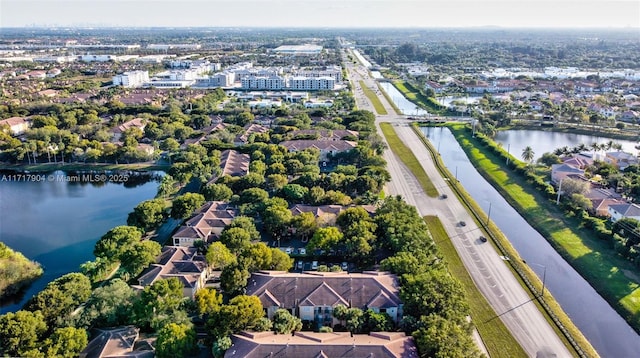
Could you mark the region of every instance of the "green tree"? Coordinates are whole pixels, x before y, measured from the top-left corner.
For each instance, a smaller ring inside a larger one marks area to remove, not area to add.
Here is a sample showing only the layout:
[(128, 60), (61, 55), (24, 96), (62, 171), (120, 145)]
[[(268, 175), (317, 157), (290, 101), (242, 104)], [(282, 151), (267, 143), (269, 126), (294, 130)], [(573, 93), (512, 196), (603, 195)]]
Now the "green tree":
[(206, 254), (206, 260), (209, 265), (212, 269), (223, 269), (228, 265), (236, 263), (236, 256), (221, 242), (213, 242), (209, 247)]
[(407, 274), (412, 274), (416, 273), (421, 272), (421, 268), (424, 263), (419, 261), (417, 257), (413, 254), (409, 252), (398, 252), (398, 253), (381, 261), (380, 264), (382, 269), (380, 270), (389, 271), (401, 277), (402, 275)]
[(522, 152), (522, 156), (521, 156), (524, 161), (530, 164), (533, 160), (535, 157), (535, 153), (531, 147), (529, 146), (528, 146), (524, 148)]
[(147, 267), (154, 262), (161, 252), (161, 245), (154, 241), (149, 240), (145, 240), (134, 243), (125, 249), (125, 251), (120, 255), (121, 267), (124, 270), (128, 273), (130, 277), (134, 277), (138, 275)]
[(403, 284), (400, 290), (400, 296), (404, 303), (404, 314), (416, 317), (427, 316), (430, 314), (436, 314), (453, 321), (460, 322), (464, 322), (466, 317), (469, 313), (469, 309), (464, 296), (464, 291), (460, 283), (443, 270), (434, 270), (429, 272), (412, 275), (405, 275)]
[(422, 328), (413, 333), (417, 348), (421, 357), (450, 358), (479, 358), (483, 356), (478, 349), (467, 330), (462, 326), (453, 321), (444, 318), (437, 315), (430, 315), (423, 320)]
[(361, 333), (363, 326), (365, 322), (364, 314), (362, 310), (358, 308), (348, 308), (345, 315), (345, 320), (346, 324), (345, 325), (348, 331), (352, 333)]
[(282, 237), (284, 233), (288, 228), (293, 216), (287, 205), (282, 205), (274, 203), (272, 204), (268, 204), (262, 215), (263, 219), (263, 227), (271, 236), (278, 239)]
[(281, 250), (277, 248), (269, 248), (272, 252), (272, 258), (271, 263), (268, 269), (278, 271), (286, 271), (290, 270), (293, 266), (294, 260), (287, 254)]
[(298, 184), (286, 184), (281, 190), (280, 195), (288, 201), (288, 202), (293, 203), (301, 202), (305, 198), (308, 193), (308, 189)]
[(114, 261), (118, 261), (121, 254), (130, 246), (135, 242), (140, 241), (142, 236), (138, 228), (131, 226), (119, 226), (110, 230), (97, 241), (94, 250), (94, 255), (97, 257), (104, 257)]
[(196, 332), (190, 325), (170, 323), (161, 329), (158, 333), (155, 352), (158, 358), (168, 358), (187, 357), (195, 353), (197, 349)]
[(150, 200), (144, 201), (136, 206), (133, 211), (129, 215), (127, 219), (127, 225), (134, 226), (139, 228), (146, 232), (150, 231), (156, 228), (161, 224), (165, 217), (165, 207), (164, 200), (159, 199)]
[(232, 264), (225, 267), (222, 271), (220, 277), (220, 283), (222, 289), (226, 295), (233, 296), (244, 293), (247, 285), (247, 281), (250, 276), (250, 274), (247, 269), (244, 268), (237, 264)]
[(72, 327), (65, 327), (63, 328), (56, 328), (53, 332), (50, 337), (45, 340), (43, 352), (46, 352), (46, 356), (51, 357), (57, 357), (72, 358), (77, 357), (82, 350), (88, 345), (88, 336), (85, 330)]
[(249, 217), (245, 216), (238, 216), (228, 225), (227, 229), (236, 228), (241, 228), (248, 232), (250, 237), (250, 241), (256, 241), (261, 239), (260, 232), (259, 232), (256, 227), (253, 219)]
[(75, 323), (76, 327), (90, 328), (95, 327), (113, 327), (132, 323), (131, 316), (134, 302), (137, 296), (131, 287), (124, 281), (119, 279), (115, 279), (108, 284), (97, 288), (93, 291), (80, 312)]
[(233, 192), (227, 185), (223, 184), (208, 184), (203, 188), (202, 193), (204, 196), (205, 200), (210, 201), (228, 201), (233, 196)]
[(173, 205), (171, 211), (171, 217), (177, 219), (185, 219), (191, 216), (195, 210), (203, 205), (205, 201), (205, 199), (203, 195), (196, 193), (187, 193), (177, 197), (173, 201)]
[(229, 313), (229, 316), (233, 318), (232, 323), (232, 330), (235, 332), (253, 328), (264, 315), (263, 307), (259, 298), (255, 296), (240, 295), (231, 299), (228, 305), (224, 306), (223, 310)]
[(273, 322), (273, 329), (275, 333), (280, 334), (289, 334), (293, 332), (300, 331), (302, 328), (302, 323), (301, 319), (292, 315), (288, 310), (282, 309), (277, 309), (272, 318)]
[(197, 308), (198, 312), (201, 316), (205, 315), (209, 315), (217, 312), (221, 309), (222, 303), (222, 296), (216, 292), (216, 290), (212, 288), (205, 288), (197, 291), (195, 295), (195, 301)]
[(162, 279), (155, 282), (151, 285), (144, 288), (140, 295), (139, 299), (135, 302), (133, 308), (134, 312), (133, 316), (135, 321), (138, 326), (144, 329), (150, 328), (152, 321), (160, 316), (176, 311), (180, 310), (185, 300), (183, 294), (183, 285), (177, 278), (173, 277), (168, 279)]
[(26, 351), (36, 349), (40, 346), (39, 341), (40, 337), (47, 331), (47, 325), (40, 311), (31, 312), (31, 311), (20, 310), (15, 313), (10, 312), (0, 316), (0, 353), (7, 356), (24, 356)]
[(30, 299), (25, 305), (25, 309), (34, 312), (39, 310), (49, 326), (55, 325), (58, 321), (63, 320), (76, 308), (87, 300), (91, 293), (91, 282), (87, 277), (80, 273), (69, 273), (51, 282), (41, 291)]
[(233, 346), (231, 338), (227, 336), (222, 336), (224, 337), (218, 337), (214, 342), (212, 348), (212, 354), (213, 354), (215, 358), (222, 358), (227, 350)]
[(248, 247), (251, 243), (251, 234), (246, 230), (242, 228), (238, 227), (234, 227), (230, 228), (225, 228), (222, 232), (220, 236), (220, 242), (230, 250), (233, 254), (238, 254)]
[(374, 332), (387, 331), (391, 331), (394, 325), (393, 321), (389, 315), (385, 313), (377, 313), (372, 310), (371, 308), (364, 312), (364, 319), (363, 330), (365, 333)]
[(343, 239), (343, 235), (338, 228), (332, 226), (328, 226), (330, 227), (318, 228), (315, 232), (306, 247), (311, 250), (317, 249), (328, 250), (335, 247), (341, 243)]

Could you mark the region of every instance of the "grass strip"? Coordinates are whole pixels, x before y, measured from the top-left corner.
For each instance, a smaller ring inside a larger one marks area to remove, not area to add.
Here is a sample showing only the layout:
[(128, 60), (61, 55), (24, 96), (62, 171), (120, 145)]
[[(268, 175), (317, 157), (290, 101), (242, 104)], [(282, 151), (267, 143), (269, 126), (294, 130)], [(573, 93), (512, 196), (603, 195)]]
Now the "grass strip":
[(407, 99), (416, 104), (421, 108), (426, 109), (435, 114), (440, 115), (446, 115), (450, 114), (445, 107), (432, 98), (430, 98), (423, 94), (420, 90), (416, 88), (407, 81), (393, 81), (393, 84)]
[(382, 103), (374, 91), (373, 91), (368, 87), (366, 86), (365, 82), (361, 80), (359, 83), (365, 95), (371, 102), (375, 109), (378, 114), (383, 115), (387, 115), (388, 113), (384, 107)]
[(128, 170), (141, 171), (148, 171), (167, 170), (171, 165), (161, 165), (154, 163), (115, 164), (93, 163), (39, 163), (37, 164), (0, 164), (0, 170), (28, 171), (33, 172), (48, 172), (60, 170), (65, 171), (124, 171)]
[(440, 220), (437, 216), (425, 216), (424, 219), (435, 242), (447, 265), (449, 271), (463, 286), (465, 291), (465, 295), (470, 308), (472, 320), (478, 331), (488, 352), (490, 357), (494, 358), (503, 357), (507, 358), (516, 357), (527, 357), (526, 353), (512, 335), (508, 329), (500, 319), (495, 319), (497, 315), (476, 286), (461, 260), (455, 248), (447, 234)]
[[(463, 201), (488, 233), (492, 240), (505, 255), (511, 258), (510, 262), (512, 268), (524, 285), (530, 288), (532, 297), (536, 295), (541, 291), (542, 283), (530, 267), (524, 263), (517, 252), (506, 237), (492, 221), (486, 226), (487, 217), (485, 213), (469, 195), (466, 191), (459, 187), (455, 190)], [(565, 342), (569, 343), (567, 335), (575, 342), (585, 356), (592, 357), (598, 357), (597, 353), (582, 333), (573, 323), (555, 299), (546, 290), (544, 298), (545, 306), (543, 311), (547, 319)], [(473, 139), (469, 133), (468, 137), (463, 133), (465, 124), (450, 124), (446, 124), (452, 131), (474, 165), (487, 180), (491, 181), (484, 171), (489, 170), (490, 175), (494, 174), (500, 177), (505, 175), (499, 168), (502, 162), (495, 155), (487, 154), (492, 160), (485, 156), (478, 148), (480, 144), (473, 145), (468, 141)], [(496, 188), (505, 198), (530, 223), (526, 216), (530, 208), (521, 211), (505, 191)], [(443, 175), (454, 178), (438, 157), (436, 159), (437, 166)], [(434, 154), (434, 149), (421, 134), (420, 137), (430, 151)], [(552, 314), (564, 328), (566, 333), (561, 331), (551, 316)], [(512, 185), (516, 178), (507, 178), (508, 185)], [(537, 301), (538, 306), (542, 304)], [(522, 196), (522, 193), (516, 196)]]
[(415, 176), (425, 192), (430, 197), (438, 197), (438, 192), (435, 186), (423, 169), (420, 163), (411, 150), (402, 142), (393, 129), (390, 123), (380, 123), (381, 129), (393, 153), (398, 156), (401, 160), (411, 171)]

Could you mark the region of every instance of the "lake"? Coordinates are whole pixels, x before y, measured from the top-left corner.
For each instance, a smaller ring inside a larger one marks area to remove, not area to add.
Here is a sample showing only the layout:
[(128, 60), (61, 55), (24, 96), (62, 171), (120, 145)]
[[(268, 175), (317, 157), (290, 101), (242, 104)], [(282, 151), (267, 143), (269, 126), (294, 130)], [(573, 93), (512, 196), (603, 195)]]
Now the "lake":
[[(12, 302), (2, 302), (0, 313), (19, 310), (30, 297), (45, 287), (47, 283), (67, 273), (78, 271), (80, 264), (94, 259), (93, 248), (98, 239), (113, 227), (126, 224), (127, 216), (138, 203), (152, 198), (156, 195), (160, 173), (132, 173), (125, 182), (113, 182), (97, 180), (90, 182), (67, 182), (67, 174), (58, 172), (44, 174), (41, 181), (34, 176), (28, 179), (20, 174), (0, 172), (0, 240), (13, 249), (22, 252), (27, 258), (40, 262), (45, 268), (44, 275), (32, 284), (22, 295)], [(77, 178), (68, 173), (68, 178)]]
[[(532, 130), (507, 130), (497, 132), (494, 140), (499, 143), (515, 157), (521, 159), (522, 152), (526, 146), (530, 146), (535, 153), (534, 160), (539, 158), (546, 152), (552, 152), (556, 149), (566, 146), (570, 148), (584, 144), (588, 147), (593, 143), (603, 144), (611, 140), (622, 145), (623, 151), (637, 155), (638, 151), (635, 147), (638, 143), (634, 141), (626, 140), (611, 139), (588, 135), (559, 132)], [(593, 152), (593, 150), (587, 148), (587, 152)]]

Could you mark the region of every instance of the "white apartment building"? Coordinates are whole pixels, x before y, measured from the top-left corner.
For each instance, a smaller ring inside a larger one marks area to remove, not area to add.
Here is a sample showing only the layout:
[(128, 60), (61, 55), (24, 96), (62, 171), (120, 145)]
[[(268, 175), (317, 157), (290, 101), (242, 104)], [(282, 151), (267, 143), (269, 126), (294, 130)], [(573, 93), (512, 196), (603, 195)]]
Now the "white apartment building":
[(137, 71), (133, 71), (125, 72), (122, 74), (117, 75), (112, 78), (114, 86), (121, 86), (125, 87), (130, 88), (140, 87), (150, 80), (148, 71), (143, 71), (139, 70)]
[(288, 88), (291, 90), (333, 90), (335, 87), (335, 79), (331, 77), (319, 77), (315, 78), (305, 77), (291, 77), (289, 80), (289, 84)]
[(328, 66), (323, 69), (316, 69), (300, 70), (295, 72), (297, 76), (306, 77), (312, 77), (316, 78), (321, 77), (330, 77), (334, 78), (335, 82), (342, 82), (342, 68), (339, 66)]
[(242, 78), (241, 83), (242, 89), (255, 90), (280, 90), (285, 89), (286, 85), (285, 78), (280, 76), (274, 75), (269, 77), (263, 76), (251, 76)]
[(232, 72), (221, 72), (215, 74), (211, 76), (204, 77), (200, 77), (196, 79), (196, 86), (205, 87), (230, 87), (233, 85), (235, 78), (235, 74)]

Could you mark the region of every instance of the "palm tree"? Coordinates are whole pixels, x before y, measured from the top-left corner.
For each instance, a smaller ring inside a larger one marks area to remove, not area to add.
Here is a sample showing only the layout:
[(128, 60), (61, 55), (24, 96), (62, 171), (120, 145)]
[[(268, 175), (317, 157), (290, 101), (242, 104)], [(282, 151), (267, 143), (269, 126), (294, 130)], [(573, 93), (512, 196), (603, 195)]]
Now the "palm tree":
[(528, 163), (530, 164), (533, 161), (535, 154), (533, 150), (530, 146), (528, 146), (524, 148), (522, 152), (522, 159)]

